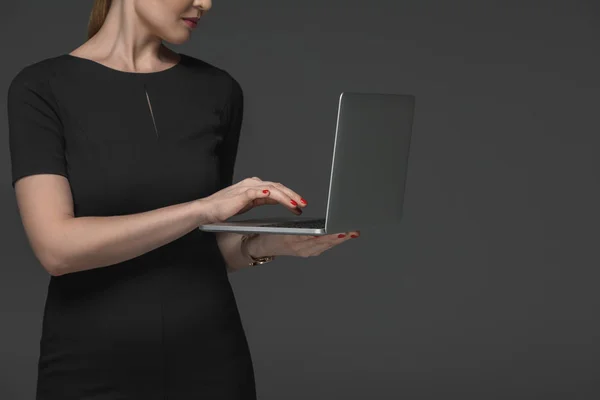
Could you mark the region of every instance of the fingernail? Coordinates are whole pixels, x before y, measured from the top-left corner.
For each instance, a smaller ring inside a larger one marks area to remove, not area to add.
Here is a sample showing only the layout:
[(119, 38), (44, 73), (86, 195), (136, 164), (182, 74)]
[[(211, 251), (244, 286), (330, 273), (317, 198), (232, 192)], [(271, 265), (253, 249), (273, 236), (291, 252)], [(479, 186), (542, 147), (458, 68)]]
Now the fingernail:
[(340, 234), (339, 233), (338, 238), (343, 238), (347, 235), (343, 234)]
[(265, 190), (267, 189), (263, 190), (263, 194), (264, 192), (265, 194), (269, 192), (269, 190)]
[(351, 238), (356, 238), (359, 236), (354, 234), (353, 234), (352, 233)]
[(297, 202), (293, 200), (291, 200), (291, 204), (295, 206), (297, 206)]
[(307, 204), (307, 201), (303, 198), (300, 199), (303, 204)]

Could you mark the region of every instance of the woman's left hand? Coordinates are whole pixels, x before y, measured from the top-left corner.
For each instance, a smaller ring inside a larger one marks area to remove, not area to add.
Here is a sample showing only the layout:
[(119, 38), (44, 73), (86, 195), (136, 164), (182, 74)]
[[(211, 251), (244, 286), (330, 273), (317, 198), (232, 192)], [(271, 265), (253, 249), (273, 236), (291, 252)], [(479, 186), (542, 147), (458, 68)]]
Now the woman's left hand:
[(303, 235), (261, 234), (254, 239), (258, 241), (255, 247), (257, 254), (251, 254), (255, 256), (294, 256), (306, 258), (319, 255), (325, 251), (330, 249), (346, 241), (360, 236), (360, 231), (351, 231), (351, 232), (331, 234), (319, 236)]

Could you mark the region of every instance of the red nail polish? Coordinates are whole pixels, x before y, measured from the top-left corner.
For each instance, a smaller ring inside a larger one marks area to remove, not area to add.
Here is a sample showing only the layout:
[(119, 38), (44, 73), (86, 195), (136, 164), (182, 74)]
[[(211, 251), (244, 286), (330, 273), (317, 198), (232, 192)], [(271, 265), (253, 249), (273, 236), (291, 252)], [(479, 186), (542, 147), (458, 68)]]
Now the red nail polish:
[(358, 236), (353, 234), (352, 233), (351, 238), (357, 238)]
[(347, 235), (343, 234), (340, 234), (339, 233), (338, 238), (343, 238)]
[(304, 204), (307, 204), (307, 201), (303, 198), (301, 198), (301, 202)]
[(297, 206), (297, 202), (293, 200), (291, 200), (291, 204), (295, 206)]
[(267, 189), (263, 190), (263, 194), (264, 192), (265, 194), (269, 192), (269, 190), (265, 190)]

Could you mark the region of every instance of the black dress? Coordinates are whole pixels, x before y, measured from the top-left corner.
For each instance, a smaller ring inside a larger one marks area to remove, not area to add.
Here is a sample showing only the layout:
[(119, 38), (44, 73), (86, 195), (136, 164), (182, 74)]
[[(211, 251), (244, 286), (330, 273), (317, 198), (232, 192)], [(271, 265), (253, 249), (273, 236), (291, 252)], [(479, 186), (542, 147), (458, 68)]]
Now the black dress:
[[(9, 131), (13, 184), (22, 177), (34, 174), (59, 174), (68, 178), (73, 195), (75, 216), (108, 216), (138, 213), (207, 196), (231, 183), (243, 113), (243, 94), (240, 85), (229, 73), (197, 58), (182, 55), (178, 64), (166, 70), (152, 73), (134, 73), (115, 70), (93, 61), (66, 54), (30, 65), (19, 72), (10, 85), (8, 97)], [(36, 400), (126, 400), (256, 399), (254, 373), (249, 348), (223, 258), (218, 248), (215, 235), (197, 229), (179, 239), (136, 258), (114, 265), (49, 278), (40, 345)]]

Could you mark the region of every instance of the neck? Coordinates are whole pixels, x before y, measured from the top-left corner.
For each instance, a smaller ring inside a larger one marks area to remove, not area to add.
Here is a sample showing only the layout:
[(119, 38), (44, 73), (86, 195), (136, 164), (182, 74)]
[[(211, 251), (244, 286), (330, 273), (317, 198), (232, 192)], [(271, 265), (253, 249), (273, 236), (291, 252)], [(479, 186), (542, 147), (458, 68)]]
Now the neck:
[(173, 63), (174, 53), (164, 46), (161, 39), (153, 34), (145, 23), (137, 15), (132, 2), (114, 1), (104, 23), (98, 33), (83, 45), (76, 52), (80, 50), (100, 62), (111, 65), (119, 69), (133, 71), (152, 71), (161, 69)]

